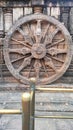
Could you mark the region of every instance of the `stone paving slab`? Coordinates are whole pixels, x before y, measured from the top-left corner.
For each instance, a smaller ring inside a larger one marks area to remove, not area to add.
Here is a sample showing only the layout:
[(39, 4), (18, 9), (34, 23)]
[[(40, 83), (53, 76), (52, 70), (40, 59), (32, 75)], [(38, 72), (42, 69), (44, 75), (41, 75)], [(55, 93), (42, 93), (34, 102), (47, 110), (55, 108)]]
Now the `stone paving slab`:
[[(57, 114), (50, 112), (49, 114), (49, 110), (68, 110), (73, 111), (73, 93), (67, 94), (57, 94), (41, 93), (36, 93), (36, 105), (35, 103), (36, 114), (40, 114), (41, 116), (41, 114), (46, 115), (44, 114), (49, 115), (47, 114), (53, 115), (53, 114), (57, 115), (59, 113), (55, 113)], [(58, 119), (35, 119), (35, 130), (73, 130), (73, 120), (69, 119), (60, 119), (62, 120)], [(21, 97), (22, 93), (0, 93), (0, 109), (21, 109)], [(20, 115), (0, 115), (0, 130), (22, 130), (22, 116)], [(73, 112), (69, 113), (67, 114), (72, 116)], [(62, 114), (61, 112), (61, 116), (63, 114), (65, 115), (64, 111)]]
[[(39, 120), (41, 119), (36, 119), (35, 122), (35, 130), (73, 130), (73, 121), (71, 120), (67, 120), (53, 119), (43, 119)], [(22, 130), (22, 126), (21, 117), (19, 116), (9, 117), (11, 118), (7, 117), (4, 116), (2, 119), (3, 120), (1, 125), (1, 122), (0, 125), (0, 130)]]

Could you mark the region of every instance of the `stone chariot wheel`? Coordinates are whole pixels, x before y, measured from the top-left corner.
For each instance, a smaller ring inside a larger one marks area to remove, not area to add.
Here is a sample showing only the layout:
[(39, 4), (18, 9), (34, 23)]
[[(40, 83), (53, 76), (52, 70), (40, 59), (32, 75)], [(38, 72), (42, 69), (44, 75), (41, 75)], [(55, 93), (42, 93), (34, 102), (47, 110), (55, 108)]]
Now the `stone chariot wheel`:
[(51, 83), (56, 80), (63, 75), (69, 66), (71, 59), (71, 38), (69, 33), (62, 23), (52, 17), (41, 14), (33, 14), (29, 16), (26, 16), (18, 20), (11, 28), (7, 34), (4, 41), (4, 48), (3, 50), (5, 62), (7, 66), (7, 67), (14, 77), (24, 84), (29, 84), (29, 78), (34, 77), (36, 77), (37, 81), (37, 83), (43, 84), (47, 84)]

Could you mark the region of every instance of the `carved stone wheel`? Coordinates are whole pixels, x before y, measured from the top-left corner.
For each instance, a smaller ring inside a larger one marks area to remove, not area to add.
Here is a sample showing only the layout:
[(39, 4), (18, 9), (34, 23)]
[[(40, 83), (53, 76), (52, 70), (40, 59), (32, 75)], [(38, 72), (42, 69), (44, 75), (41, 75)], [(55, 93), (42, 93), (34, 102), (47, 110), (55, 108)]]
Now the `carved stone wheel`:
[(62, 23), (61, 23), (52, 17), (41, 14), (32, 14), (34, 15), (27, 16), (20, 19), (13, 25), (7, 34), (5, 39), (4, 42), (4, 51), (3, 49), (4, 54), (4, 58), (7, 66), (12, 75), (21, 82), (25, 84), (28, 84), (29, 82), (29, 78), (34, 77), (36, 77), (38, 83), (39, 82), (41, 84), (48, 84), (56, 80), (63, 75), (69, 66), (71, 59), (71, 38), (69, 33)]

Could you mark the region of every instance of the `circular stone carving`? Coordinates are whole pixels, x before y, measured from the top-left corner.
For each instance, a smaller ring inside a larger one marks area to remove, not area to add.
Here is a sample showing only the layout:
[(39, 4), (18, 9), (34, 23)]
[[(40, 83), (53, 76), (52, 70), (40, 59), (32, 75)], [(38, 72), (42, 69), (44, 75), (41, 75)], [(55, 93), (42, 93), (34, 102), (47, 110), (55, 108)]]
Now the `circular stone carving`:
[(29, 84), (29, 78), (34, 77), (36, 77), (37, 81), (37, 83), (44, 84), (48, 84), (56, 80), (63, 75), (69, 66), (71, 59), (71, 38), (69, 33), (63, 24), (62, 24), (58, 21), (52, 17), (41, 14), (34, 14), (30, 16), (26, 16), (17, 21), (11, 28), (7, 34), (4, 41), (4, 50), (3, 48), (4, 57), (6, 64), (9, 70), (16, 79), (25, 84)]

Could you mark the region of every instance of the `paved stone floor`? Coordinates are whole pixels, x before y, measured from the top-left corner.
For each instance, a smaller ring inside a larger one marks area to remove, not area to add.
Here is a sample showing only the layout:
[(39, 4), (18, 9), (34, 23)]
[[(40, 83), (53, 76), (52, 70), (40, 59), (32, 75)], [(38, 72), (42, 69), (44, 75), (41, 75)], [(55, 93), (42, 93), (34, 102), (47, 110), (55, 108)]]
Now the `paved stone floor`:
[[(56, 94), (49, 93), (51, 94), (47, 93), (36, 93), (36, 97), (35, 112), (36, 115), (64, 115), (68, 114), (66, 115), (73, 115), (73, 112), (70, 111), (73, 111), (73, 95), (72, 93), (68, 94), (63, 93), (65, 94), (59, 93), (60, 94), (54, 93)], [(73, 130), (73, 120), (71, 119), (35, 119), (35, 130)], [(21, 93), (11, 93), (7, 92), (9, 93), (0, 93), (0, 109), (21, 109)], [(20, 115), (0, 115), (0, 130), (22, 130), (22, 116)], [(54, 110), (58, 111), (62, 111), (60, 113), (56, 112), (56, 113), (52, 111), (56, 111)], [(71, 112), (66, 112), (64, 111), (69, 111)], [(50, 111), (52, 112), (49, 112)]]

